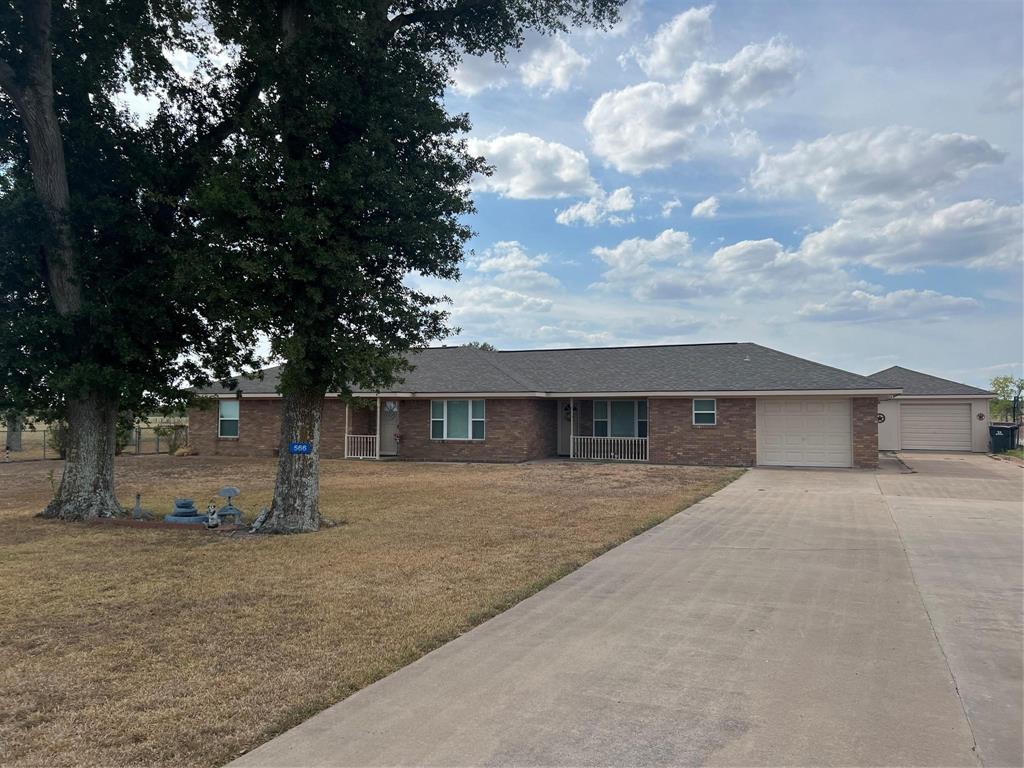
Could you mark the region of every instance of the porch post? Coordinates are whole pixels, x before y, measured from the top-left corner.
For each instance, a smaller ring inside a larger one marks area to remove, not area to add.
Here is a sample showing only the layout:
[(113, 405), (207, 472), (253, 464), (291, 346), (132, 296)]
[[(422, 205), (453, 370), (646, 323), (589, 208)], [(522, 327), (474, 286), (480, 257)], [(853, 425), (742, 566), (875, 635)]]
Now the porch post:
[(375, 458), (380, 459), (380, 427), (381, 403), (379, 395), (376, 401), (377, 406), (376, 409), (376, 424), (375, 447)]
[(344, 457), (349, 459), (349, 448), (348, 439), (350, 427), (349, 403), (346, 401), (345, 410), (345, 420), (344, 443)]
[(575, 430), (574, 405), (574, 398), (570, 397), (570, 459), (574, 459), (574, 434)]

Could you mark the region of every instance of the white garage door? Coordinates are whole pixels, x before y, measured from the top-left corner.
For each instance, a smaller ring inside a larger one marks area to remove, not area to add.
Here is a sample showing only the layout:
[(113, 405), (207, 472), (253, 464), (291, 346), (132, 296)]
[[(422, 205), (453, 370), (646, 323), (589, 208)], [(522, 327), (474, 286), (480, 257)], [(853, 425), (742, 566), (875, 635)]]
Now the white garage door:
[(917, 404), (901, 403), (901, 447), (905, 450), (931, 450), (970, 451), (972, 447), (972, 438), (971, 403)]
[(767, 398), (757, 400), (757, 464), (781, 466), (848, 467), (852, 464), (851, 412), (849, 399), (790, 398)]

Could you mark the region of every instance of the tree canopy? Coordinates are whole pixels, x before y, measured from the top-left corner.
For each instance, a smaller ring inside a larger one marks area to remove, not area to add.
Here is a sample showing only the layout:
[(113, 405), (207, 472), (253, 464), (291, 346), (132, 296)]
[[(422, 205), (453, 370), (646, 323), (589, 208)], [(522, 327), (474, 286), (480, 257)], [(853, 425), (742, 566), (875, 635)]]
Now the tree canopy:
[(1019, 398), (1024, 390), (1024, 378), (1020, 378), (1009, 375), (995, 376), (991, 381), (990, 387), (996, 398), (991, 405), (992, 411), (998, 416), (1005, 419), (1013, 418), (1013, 398)]
[[(468, 187), (473, 174), (489, 172), (483, 159), (467, 152), (468, 115), (448, 113), (443, 97), (454, 66), (463, 53), (503, 55), (508, 48), (520, 46), (528, 29), (549, 33), (580, 23), (608, 24), (617, 18), (619, 0), (522, 2), (462, 0), (450, 4), (304, 1), (285, 2), (276, 15), (266, 13), (264, 4), (237, 1), (214, 4), (213, 30), (220, 41), (238, 52), (241, 71), (251, 71), (260, 84), (261, 99), (246, 116), (233, 142), (223, 147), (196, 197), (204, 246), (226, 279), (234, 280), (250, 299), (238, 316), (239, 325), (267, 335), (273, 356), (284, 360), (279, 387), (284, 398), (278, 477), (270, 524), (276, 530), (309, 530), (318, 526), (317, 495), (319, 422), (324, 393), (386, 387), (405, 369), (404, 352), (444, 337), (450, 332), (443, 298), (416, 288), (418, 277), (457, 279), (466, 243), (472, 234), (467, 218), (474, 210)], [(296, 440), (314, 445), (312, 455), (289, 456), (287, 446)]]
[[(47, 37), (51, 46), (55, 107), (62, 136), (70, 200), (69, 230), (76, 249), (71, 275), (79, 296), (73, 311), (62, 313), (51, 295), (53, 279), (45, 254), (52, 244), (45, 211), (33, 189), (33, 163), (22, 116), (31, 109), (19, 94), (37, 76), (33, 51), (40, 43), (30, 7), (0, 5), (0, 287), (0, 407), (59, 414), (70, 394), (100, 392), (118, 400), (121, 410), (142, 411), (182, 399), (181, 379), (203, 380), (209, 365), (226, 372), (238, 349), (251, 341), (234, 339), (234, 330), (206, 306), (209, 289), (198, 261), (185, 256), (196, 251), (192, 233), (180, 224), (189, 186), (181, 171), (195, 162), (196, 139), (203, 126), (218, 120), (220, 94), (180, 75), (165, 55), (165, 49), (201, 53), (204, 42), (195, 27), (195, 7), (183, 0), (114, 3), (87, 1), (55, 5)], [(152, 120), (140, 120), (125, 105), (126, 93), (156, 96), (164, 101)]]

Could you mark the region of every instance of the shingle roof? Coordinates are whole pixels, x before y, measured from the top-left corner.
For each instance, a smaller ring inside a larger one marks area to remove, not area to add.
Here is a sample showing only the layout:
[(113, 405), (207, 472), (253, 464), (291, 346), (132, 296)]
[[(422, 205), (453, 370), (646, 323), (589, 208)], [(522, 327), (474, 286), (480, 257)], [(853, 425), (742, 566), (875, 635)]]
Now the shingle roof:
[[(385, 391), (396, 393), (500, 393), (555, 392), (560, 393), (786, 391), (834, 390), (845, 391), (893, 389), (898, 387), (751, 343), (720, 343), (681, 345), (533, 350), (490, 352), (468, 347), (448, 347), (423, 349), (409, 356), (414, 369), (404, 375), (404, 381)], [(276, 392), (278, 368), (266, 369), (262, 381), (242, 380), (238, 387), (250, 395)], [(229, 391), (221, 386), (200, 390), (205, 393)]]
[(887, 369), (870, 375), (869, 377), (889, 386), (902, 387), (904, 395), (920, 396), (935, 395), (972, 395), (989, 396), (993, 394), (986, 390), (898, 366), (893, 366)]

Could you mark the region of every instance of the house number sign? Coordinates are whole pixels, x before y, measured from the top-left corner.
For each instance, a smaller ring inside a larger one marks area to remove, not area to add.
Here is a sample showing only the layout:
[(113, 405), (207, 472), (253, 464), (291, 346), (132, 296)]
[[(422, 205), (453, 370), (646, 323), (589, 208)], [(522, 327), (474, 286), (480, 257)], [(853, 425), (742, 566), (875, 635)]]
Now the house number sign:
[(308, 442), (289, 442), (289, 453), (295, 455), (307, 455), (312, 453), (312, 444)]

